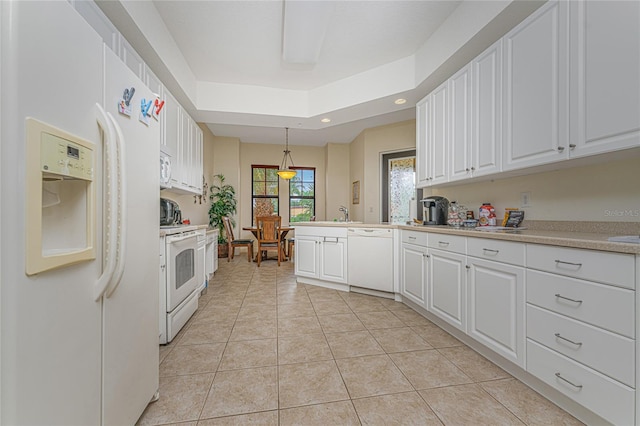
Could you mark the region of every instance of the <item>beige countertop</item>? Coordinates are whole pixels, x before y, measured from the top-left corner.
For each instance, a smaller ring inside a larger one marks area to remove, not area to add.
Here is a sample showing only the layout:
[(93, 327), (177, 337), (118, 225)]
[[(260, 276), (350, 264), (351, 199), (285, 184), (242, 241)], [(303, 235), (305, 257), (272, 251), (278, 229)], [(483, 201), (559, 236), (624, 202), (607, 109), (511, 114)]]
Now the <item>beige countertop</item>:
[[(637, 235), (636, 228), (627, 233), (628, 229), (613, 229), (609, 232), (601, 232), (607, 230), (602, 227), (591, 227), (598, 232), (586, 232), (578, 227), (564, 227), (572, 230), (563, 230), (561, 226), (553, 226), (548, 229), (526, 229), (504, 232), (499, 231), (493, 232), (482, 231), (466, 228), (455, 228), (447, 226), (435, 226), (376, 224), (367, 224), (359, 222), (338, 222), (321, 221), (317, 222), (311, 222), (295, 223), (290, 226), (347, 227), (388, 228), (455, 235), (479, 238), (484, 238), (518, 242), (597, 250), (640, 255), (640, 244), (612, 242), (608, 241), (608, 237), (623, 235)], [(538, 222), (535, 227), (541, 227)]]

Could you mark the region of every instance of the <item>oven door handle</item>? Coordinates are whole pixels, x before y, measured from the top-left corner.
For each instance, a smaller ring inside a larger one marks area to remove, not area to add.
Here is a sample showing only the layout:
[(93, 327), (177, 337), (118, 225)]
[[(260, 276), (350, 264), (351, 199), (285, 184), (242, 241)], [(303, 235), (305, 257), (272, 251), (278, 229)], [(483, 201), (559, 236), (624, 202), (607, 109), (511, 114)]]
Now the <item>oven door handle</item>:
[(121, 282), (125, 267), (126, 251), (126, 241), (128, 224), (126, 214), (127, 203), (126, 178), (126, 156), (124, 136), (120, 127), (110, 112), (106, 114), (111, 121), (116, 134), (116, 143), (118, 154), (118, 170), (117, 179), (118, 187), (117, 234), (116, 267), (114, 276), (105, 294), (107, 298), (111, 297)]
[(117, 156), (117, 150), (112, 123), (101, 106), (96, 103), (97, 115), (97, 121), (104, 134), (104, 151), (105, 155), (108, 159), (108, 168), (103, 175), (109, 177), (105, 191), (104, 203), (106, 204), (104, 207), (106, 214), (105, 220), (106, 232), (105, 238), (106, 242), (104, 250), (105, 263), (102, 275), (97, 281), (94, 287), (94, 301), (98, 302), (102, 297), (107, 289), (112, 279), (116, 269), (117, 223), (117, 217), (114, 209), (118, 203), (117, 182), (116, 176), (117, 170), (116, 158)]

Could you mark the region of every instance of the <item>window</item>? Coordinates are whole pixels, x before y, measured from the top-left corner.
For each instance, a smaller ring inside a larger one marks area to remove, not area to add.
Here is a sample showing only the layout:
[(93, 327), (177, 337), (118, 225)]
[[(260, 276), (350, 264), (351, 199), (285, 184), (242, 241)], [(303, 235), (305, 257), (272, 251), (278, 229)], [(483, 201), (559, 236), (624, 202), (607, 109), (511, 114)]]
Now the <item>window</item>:
[(279, 178), (277, 174), (278, 166), (260, 165), (252, 165), (252, 225), (255, 225), (255, 217), (260, 216), (264, 216), (274, 214), (279, 214), (279, 201), (278, 180)]
[(289, 181), (289, 223), (308, 221), (315, 215), (315, 168), (295, 167), (291, 169), (296, 169), (298, 173)]

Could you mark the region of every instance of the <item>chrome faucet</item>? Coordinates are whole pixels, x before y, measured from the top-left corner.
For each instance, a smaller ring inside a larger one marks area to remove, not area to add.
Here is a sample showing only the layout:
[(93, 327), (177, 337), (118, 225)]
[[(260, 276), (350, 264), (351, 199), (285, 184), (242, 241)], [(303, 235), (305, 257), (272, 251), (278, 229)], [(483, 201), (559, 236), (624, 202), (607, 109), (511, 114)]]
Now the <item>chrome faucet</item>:
[(339, 209), (339, 211), (344, 213), (344, 220), (345, 222), (349, 222), (349, 211), (347, 207), (343, 206), (342, 205)]

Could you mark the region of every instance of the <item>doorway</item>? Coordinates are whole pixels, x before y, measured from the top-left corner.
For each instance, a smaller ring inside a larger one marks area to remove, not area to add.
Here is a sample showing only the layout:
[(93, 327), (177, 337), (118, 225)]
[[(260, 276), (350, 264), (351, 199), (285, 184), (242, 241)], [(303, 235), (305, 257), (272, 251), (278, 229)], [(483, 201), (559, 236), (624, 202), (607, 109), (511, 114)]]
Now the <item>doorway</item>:
[(382, 180), (382, 204), (381, 208), (382, 216), (382, 221), (394, 224), (403, 224), (411, 220), (410, 204), (410, 200), (415, 197), (415, 174), (416, 150), (405, 151), (390, 153), (382, 155), (382, 168), (381, 172)]

